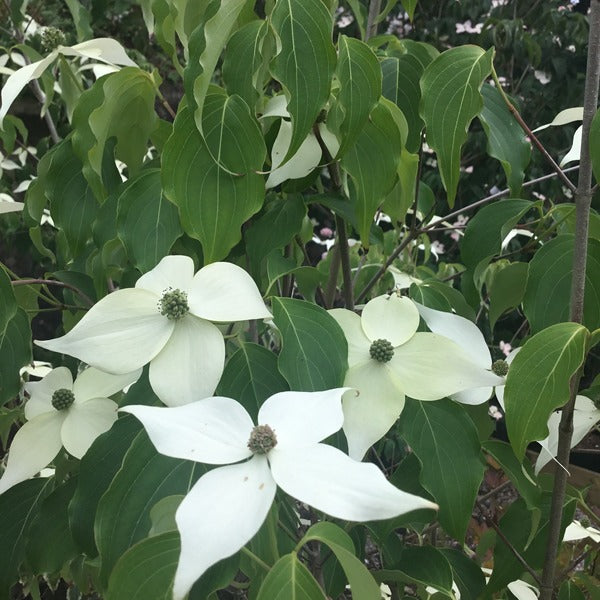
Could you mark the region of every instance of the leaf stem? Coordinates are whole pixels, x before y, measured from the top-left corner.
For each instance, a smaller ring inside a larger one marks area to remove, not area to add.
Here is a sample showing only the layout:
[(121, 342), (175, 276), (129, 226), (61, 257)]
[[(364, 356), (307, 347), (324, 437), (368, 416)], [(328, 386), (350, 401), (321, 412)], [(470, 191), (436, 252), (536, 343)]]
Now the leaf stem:
[[(600, 0), (592, 0), (589, 21), (588, 53), (584, 99), (583, 129), (578, 184), (575, 194), (575, 204), (576, 216), (572, 282), (570, 300), (570, 320), (577, 323), (582, 323), (586, 272), (589, 217), (592, 194), (592, 166), (589, 145), (589, 134), (592, 120), (597, 109), (600, 78)], [(568, 476), (566, 470), (558, 469), (555, 475), (550, 515), (547, 548), (540, 589), (539, 600), (551, 600), (555, 586), (556, 559), (561, 538), (560, 533), (564, 500)], [(576, 396), (583, 369), (583, 365), (571, 380), (570, 398), (562, 411), (559, 432), (557, 462), (568, 467), (573, 428), (573, 416)]]
[(271, 570), (271, 566), (270, 566), (245, 546), (241, 548), (241, 552), (245, 554), (258, 565), (263, 569), (268, 572)]

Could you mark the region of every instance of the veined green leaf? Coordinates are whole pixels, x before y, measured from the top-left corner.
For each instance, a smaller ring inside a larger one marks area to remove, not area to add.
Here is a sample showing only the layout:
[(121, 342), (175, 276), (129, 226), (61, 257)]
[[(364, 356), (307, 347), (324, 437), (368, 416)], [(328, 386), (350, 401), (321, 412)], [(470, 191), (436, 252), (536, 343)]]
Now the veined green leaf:
[(280, 558), (267, 574), (258, 594), (257, 600), (326, 600), (325, 595), (310, 572), (298, 559), (295, 553), (290, 553)]
[(73, 114), (72, 124), (74, 129), (72, 140), (74, 151), (83, 163), (83, 172), (98, 199), (104, 199), (105, 193), (103, 186), (103, 162), (105, 148), (109, 138), (116, 137), (115, 157), (128, 165), (130, 175), (134, 175), (141, 167), (147, 148), (150, 135), (156, 127), (158, 119), (154, 110), (155, 85), (150, 75), (137, 67), (127, 67), (98, 80), (89, 90), (82, 93)]
[(133, 264), (143, 273), (147, 272), (157, 265), (163, 256), (167, 255), (173, 243), (183, 234), (176, 207), (165, 199), (162, 194), (160, 169), (149, 169), (143, 171), (139, 176), (128, 181), (125, 189), (118, 199), (117, 218), (117, 228), (119, 236)]
[(529, 163), (531, 152), (531, 144), (526, 139), (524, 132), (508, 109), (498, 90), (489, 84), (485, 84), (481, 89), (484, 105), (479, 117), (488, 139), (488, 154), (500, 161), (505, 172), (511, 195), (516, 197), (520, 194), (524, 176), (524, 171)]
[(479, 47), (470, 45), (465, 45), (445, 51), (426, 68), (421, 79), (421, 114), (426, 124), (426, 141), (436, 152), (443, 184), (447, 192), (448, 203), (450, 207), (454, 206), (460, 171), (460, 160), (461, 148), (467, 138), (467, 130), (473, 118), (481, 112), (483, 105), (480, 89), (492, 66), (493, 49), (486, 51)]
[(366, 248), (370, 245), (369, 234), (375, 213), (395, 184), (397, 176), (397, 170), (403, 145), (402, 134), (390, 109), (380, 101), (375, 107), (353, 146), (348, 150), (341, 162), (342, 167), (351, 175), (354, 186), (351, 193), (356, 199), (356, 217), (361, 241)]
[(589, 144), (593, 170), (596, 182), (600, 182), (600, 110), (598, 110), (593, 118), (589, 134)]
[[(173, 133), (165, 147), (162, 160), (163, 188), (166, 197), (178, 206), (182, 225), (185, 232), (202, 243), (205, 264), (225, 258), (231, 249), (241, 238), (241, 225), (253, 214), (260, 210), (264, 199), (264, 178), (252, 171), (260, 169), (264, 155), (260, 156), (264, 147), (256, 149), (251, 163), (241, 170), (242, 176), (233, 175), (221, 169), (213, 159), (205, 141), (194, 125), (194, 119), (190, 109), (180, 110), (176, 119)], [(223, 142), (226, 147), (221, 155), (231, 165), (239, 167), (249, 154), (249, 147), (237, 145), (250, 138), (244, 136), (245, 127), (255, 128), (255, 123), (251, 120), (249, 125), (238, 122), (239, 129), (233, 138), (224, 138)], [(251, 119), (250, 113), (245, 112), (246, 121)], [(244, 112), (238, 112), (237, 116), (244, 118)], [(226, 123), (223, 130), (231, 125)]]
[(28, 315), (22, 308), (17, 308), (14, 314), (0, 330), (0, 375), (0, 405), (15, 397), (19, 392), (21, 385), (19, 373), (20, 368), (31, 361), (31, 330)]
[(490, 327), (493, 329), (497, 321), (506, 310), (517, 308), (523, 299), (526, 287), (528, 272), (528, 266), (526, 263), (514, 262), (503, 268), (495, 274), (487, 290), (490, 301), (489, 312)]
[(553, 325), (539, 332), (527, 341), (511, 363), (507, 377), (504, 395), (507, 430), (511, 444), (518, 459), (522, 459), (528, 444), (532, 441), (545, 439), (548, 435), (547, 422), (551, 412), (567, 403), (570, 391), (570, 379), (582, 364), (585, 356), (589, 333), (586, 328), (576, 323), (569, 322)]
[(317, 541), (328, 547), (332, 551), (345, 573), (352, 592), (352, 600), (378, 600), (382, 597), (379, 587), (371, 574), (360, 560), (356, 557), (353, 542), (346, 532), (336, 525), (328, 522), (320, 522), (311, 527), (297, 545), (298, 549), (310, 541)]
[(458, 550), (451, 548), (442, 548), (440, 551), (449, 563), (452, 569), (453, 577), (454, 582), (458, 588), (461, 600), (480, 600), (485, 587), (485, 578), (481, 569), (475, 560), (470, 559), (464, 554)]
[[(562, 234), (543, 245), (537, 252), (529, 264), (529, 271), (523, 303), (523, 309), (533, 332), (537, 332), (553, 324), (569, 320), (570, 297), (575, 235)], [(589, 237), (588, 242), (584, 304), (583, 323), (590, 331), (600, 327), (600, 304), (597, 300), (600, 296), (600, 240)]]
[(337, 75), (340, 85), (337, 100), (344, 115), (340, 125), (339, 130), (341, 144), (337, 154), (339, 159), (352, 145), (358, 137), (371, 112), (381, 95), (382, 85), (382, 74), (377, 58), (369, 46), (358, 40), (341, 35), (338, 41), (339, 54), (337, 66)]
[(347, 341), (341, 328), (333, 318), (323, 308), (309, 302), (296, 299), (273, 297), (274, 322), (281, 333), (282, 347), (278, 361), (279, 369), (290, 385), (291, 389), (298, 391), (319, 391), (338, 387), (342, 385), (347, 368)]
[(328, 100), (332, 77), (336, 61), (335, 51), (332, 41), (332, 17), (322, 0), (277, 0), (270, 17), (272, 27), (278, 39), (278, 51), (272, 66), (272, 74), (283, 86), (288, 102), (287, 109), (291, 115), (293, 130), (291, 142), (284, 162), (294, 155), (311, 129), (320, 111)]
[(0, 331), (3, 331), (7, 324), (17, 311), (18, 306), (10, 279), (2, 265), (0, 262)]
[(442, 400), (434, 402), (421, 402), (407, 398), (404, 410), (399, 421), (400, 433), (411, 447), (422, 464), (421, 481), (423, 487), (433, 495), (440, 507), (438, 518), (440, 523), (451, 536), (458, 540), (463, 540), (482, 478), (484, 469), (481, 459), (481, 448), (476, 427), (461, 406), (449, 400)]

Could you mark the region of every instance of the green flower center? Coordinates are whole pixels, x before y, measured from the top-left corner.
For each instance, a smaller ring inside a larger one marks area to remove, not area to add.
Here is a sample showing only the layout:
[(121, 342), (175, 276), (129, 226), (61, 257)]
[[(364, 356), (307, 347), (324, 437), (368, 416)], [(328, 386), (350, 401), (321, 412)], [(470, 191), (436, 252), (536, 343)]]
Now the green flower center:
[(393, 346), (388, 340), (384, 339), (379, 339), (374, 341), (371, 345), (369, 350), (371, 358), (379, 362), (388, 362), (392, 359), (394, 352)]
[(53, 406), (56, 410), (64, 410), (68, 408), (74, 403), (75, 397), (72, 391), (64, 388), (62, 388), (55, 391), (52, 396), (51, 402)]
[(265, 454), (277, 445), (277, 439), (275, 433), (269, 425), (258, 425), (253, 428), (248, 443), (248, 447), (253, 454)]
[(505, 360), (499, 359), (494, 362), (491, 367), (493, 372), (497, 375), (503, 377), (507, 375), (509, 368), (509, 364)]
[(158, 307), (161, 315), (165, 316), (170, 320), (181, 320), (189, 311), (189, 306), (187, 300), (187, 294), (179, 289), (170, 289), (164, 292), (159, 302)]
[(55, 27), (50, 26), (45, 28), (42, 33), (42, 47), (45, 52), (51, 52), (61, 45), (65, 45), (65, 36), (63, 32), (59, 29)]

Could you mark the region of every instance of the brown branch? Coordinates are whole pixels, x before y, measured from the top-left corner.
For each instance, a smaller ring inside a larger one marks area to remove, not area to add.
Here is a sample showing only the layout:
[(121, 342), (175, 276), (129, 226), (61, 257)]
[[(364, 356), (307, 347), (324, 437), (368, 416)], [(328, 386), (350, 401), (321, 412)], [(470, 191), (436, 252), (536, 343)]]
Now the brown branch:
[(90, 307), (96, 303), (80, 289), (70, 284), (61, 281), (41, 279), (20, 279), (15, 281), (11, 281), (11, 285), (15, 287), (23, 285), (52, 285), (68, 289), (75, 292), (85, 300)]

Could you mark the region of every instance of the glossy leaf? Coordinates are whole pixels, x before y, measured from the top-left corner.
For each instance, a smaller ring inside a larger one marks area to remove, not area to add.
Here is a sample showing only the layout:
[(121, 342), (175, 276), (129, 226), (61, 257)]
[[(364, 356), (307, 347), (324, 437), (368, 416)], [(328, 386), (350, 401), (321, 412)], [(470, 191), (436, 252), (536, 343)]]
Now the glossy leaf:
[(432, 494), (440, 507), (438, 518), (447, 533), (458, 540), (463, 540), (482, 478), (484, 469), (481, 459), (481, 449), (476, 428), (460, 405), (448, 400), (442, 400), (434, 402), (420, 402), (407, 398), (404, 410), (399, 421), (400, 433), (410, 446), (422, 464), (421, 481), (424, 488)]
[[(553, 324), (569, 320), (571, 282), (572, 274), (575, 236), (568, 234), (562, 234), (542, 245), (529, 264), (529, 273), (523, 303), (523, 309), (533, 332), (537, 332)], [(600, 327), (600, 268), (600, 241), (591, 237), (588, 241), (584, 299), (583, 323), (590, 331)]]
[(133, 416), (128, 415), (117, 420), (111, 429), (97, 438), (82, 459), (79, 474), (77, 488), (69, 504), (69, 521), (72, 535), (80, 550), (90, 557), (97, 556), (97, 551), (94, 536), (94, 522), (99, 500), (110, 484), (114, 476), (120, 468), (123, 458), (135, 437), (141, 429), (141, 425)]
[(103, 163), (105, 148), (109, 139), (116, 136), (115, 157), (128, 165), (130, 175), (134, 175), (140, 168), (144, 157), (147, 152), (148, 140), (158, 121), (154, 108), (155, 94), (155, 84), (149, 74), (135, 67), (128, 67), (98, 80), (89, 90), (83, 92), (74, 111), (72, 124), (74, 129), (72, 140), (75, 153), (83, 163), (83, 172), (98, 199), (103, 199), (105, 195), (103, 188)]
[(339, 159), (356, 140), (376, 103), (381, 95), (382, 85), (382, 73), (377, 59), (370, 47), (358, 40), (341, 35), (338, 40), (339, 55), (336, 73), (340, 84), (337, 100), (344, 115), (339, 128), (341, 144), (337, 154)]
[(445, 312), (453, 312), (470, 320), (475, 321), (475, 314), (473, 310), (469, 305), (462, 294), (456, 289), (435, 279), (428, 279), (419, 284), (412, 284), (409, 290), (410, 297), (420, 304), (433, 309)]
[(77, 478), (71, 478), (51, 492), (41, 503), (39, 513), (31, 527), (26, 553), (28, 562), (35, 572), (55, 573), (59, 571), (66, 562), (79, 554), (69, 528), (67, 509), (70, 500), (77, 484)]
[(259, 408), (266, 399), (275, 393), (287, 390), (289, 385), (277, 370), (277, 358), (274, 353), (261, 346), (251, 343), (242, 343), (239, 348), (228, 360), (219, 385), (215, 394), (236, 399), (244, 406), (254, 420), (256, 420)]
[(335, 51), (332, 41), (332, 17), (322, 0), (279, 0), (271, 12), (270, 21), (278, 40), (278, 52), (272, 64), (272, 75), (283, 86), (288, 102), (287, 109), (291, 116), (293, 128), (292, 139), (284, 162), (295, 154), (311, 129), (320, 111), (328, 100), (333, 72), (336, 61)]
[(370, 242), (369, 235), (375, 213), (395, 184), (397, 176), (397, 170), (403, 145), (403, 137), (391, 111), (386, 105), (380, 102), (372, 111), (368, 120), (354, 144), (344, 156), (341, 162), (342, 167), (352, 177), (353, 187), (351, 194), (356, 202), (356, 219), (361, 240), (367, 248)]
[(351, 589), (353, 600), (377, 600), (382, 596), (379, 587), (363, 563), (356, 557), (353, 542), (346, 532), (333, 523), (321, 522), (312, 526), (298, 544), (298, 548), (312, 540), (320, 542), (332, 551), (344, 571)]
[(409, 131), (406, 143), (406, 149), (413, 154), (418, 151), (421, 141), (421, 133), (424, 126), (424, 122), (419, 113), (419, 105), (421, 98), (421, 91), (419, 83), (425, 67), (415, 55), (409, 53), (399, 56), (387, 57), (381, 63), (381, 69), (383, 77), (383, 95), (397, 105), (402, 111), (408, 123)]
[(325, 600), (325, 596), (319, 585), (310, 572), (298, 559), (294, 552), (281, 557), (268, 573), (264, 580), (256, 600)]
[(595, 115), (592, 121), (589, 134), (589, 147), (593, 171), (596, 182), (600, 182), (600, 110), (598, 110)]
[(130, 547), (148, 534), (151, 527), (150, 510), (157, 501), (167, 496), (187, 493), (203, 469), (196, 463), (178, 460), (158, 454), (145, 432), (140, 432), (125, 456), (121, 467), (107, 490), (99, 501), (94, 528), (96, 541), (101, 560), (100, 578), (105, 586), (108, 582), (109, 577), (120, 556)]
[(568, 580), (563, 582), (559, 589), (558, 600), (585, 600), (586, 597), (580, 588), (571, 581)]
[(8, 275), (1, 264), (0, 265), (0, 331), (3, 331), (9, 321), (13, 318), (17, 311), (18, 306), (10, 279)]
[(448, 206), (453, 207), (459, 181), (461, 149), (467, 138), (467, 131), (472, 119), (480, 113), (483, 107), (483, 101), (480, 91), (482, 84), (491, 71), (493, 53), (493, 49), (486, 51), (477, 46), (465, 45), (445, 51), (426, 68), (421, 80), (422, 101), (421, 106), (421, 114), (426, 124), (426, 137), (428, 145), (436, 151), (442, 181), (447, 192)]
[(475, 560), (469, 558), (464, 554), (458, 550), (451, 548), (443, 548), (439, 550), (449, 563), (452, 569), (453, 579), (460, 593), (460, 600), (479, 600), (484, 590), (486, 582), (482, 570)]
[(528, 272), (528, 264), (519, 262), (514, 262), (495, 273), (491, 282), (488, 287), (489, 305), (489, 317), (491, 330), (493, 329), (498, 319), (508, 310), (513, 309), (519, 306), (524, 297), (527, 282)]
[(2, 534), (2, 542), (0, 546), (0, 593), (6, 598), (10, 597), (10, 588), (18, 579), (18, 569), (24, 558), (26, 541), (31, 524), (39, 509), (39, 505), (48, 490), (48, 480), (41, 478), (35, 478), (21, 483), (11, 488), (0, 496), (0, 530)]
[(528, 444), (532, 441), (545, 439), (548, 435), (547, 423), (551, 412), (565, 404), (569, 398), (569, 383), (572, 376), (583, 363), (589, 334), (585, 327), (575, 323), (560, 323), (547, 328), (530, 338), (523, 346), (512, 362), (507, 377), (504, 395), (508, 436), (517, 458), (522, 459)]
[(347, 367), (347, 342), (341, 327), (325, 310), (317, 305), (297, 299), (273, 297), (272, 305), (275, 324), (281, 333), (282, 347), (278, 360), (279, 369), (290, 385), (291, 389), (298, 391), (319, 391), (342, 386)]
[[(162, 159), (163, 189), (167, 198), (178, 206), (183, 229), (190, 236), (202, 242), (205, 264), (225, 258), (231, 249), (241, 238), (241, 224), (261, 208), (264, 198), (264, 181), (262, 176), (250, 171), (260, 169), (264, 157), (263, 148), (254, 149), (252, 163), (242, 170), (243, 176), (233, 175), (218, 167), (202, 137), (195, 127), (191, 111), (187, 108), (180, 111), (176, 118), (173, 134), (165, 146)], [(239, 147), (237, 139), (244, 139), (245, 123), (238, 123), (240, 131), (224, 141), (228, 154), (227, 163), (237, 166), (250, 154), (249, 146)], [(245, 107), (246, 124), (254, 130), (255, 125)]]
[(133, 264), (143, 273), (155, 267), (163, 256), (167, 255), (175, 240), (183, 234), (176, 207), (162, 196), (162, 191), (160, 169), (149, 169), (144, 171), (137, 177), (129, 181), (123, 192), (118, 198), (117, 219), (117, 228), (119, 236)]

